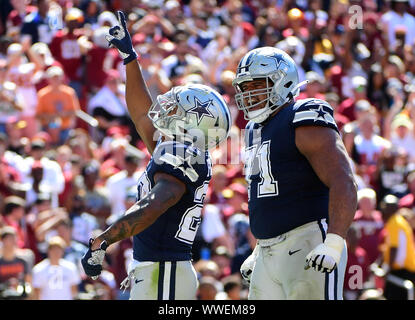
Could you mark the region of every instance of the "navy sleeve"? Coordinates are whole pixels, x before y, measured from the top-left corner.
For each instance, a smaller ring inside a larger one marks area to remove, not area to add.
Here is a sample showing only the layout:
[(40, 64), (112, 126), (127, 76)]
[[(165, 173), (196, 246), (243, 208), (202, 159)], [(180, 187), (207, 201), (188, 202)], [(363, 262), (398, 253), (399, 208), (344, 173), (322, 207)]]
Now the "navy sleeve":
[(191, 146), (169, 141), (170, 142), (163, 142), (159, 144), (153, 154), (153, 159), (155, 167), (154, 172), (162, 172), (171, 175), (175, 177), (187, 185), (193, 184), (201, 179), (205, 179), (207, 175), (206, 159), (203, 152)]
[(37, 30), (37, 25), (31, 22), (26, 22), (22, 24), (21, 34), (27, 34), (31, 36), (32, 38), (32, 42), (34, 43), (38, 37)]
[(308, 99), (297, 101), (294, 108), (294, 116), (292, 122), (293, 126), (296, 127), (307, 125), (322, 126), (331, 128), (339, 132), (333, 114), (333, 109), (326, 101), (319, 99)]

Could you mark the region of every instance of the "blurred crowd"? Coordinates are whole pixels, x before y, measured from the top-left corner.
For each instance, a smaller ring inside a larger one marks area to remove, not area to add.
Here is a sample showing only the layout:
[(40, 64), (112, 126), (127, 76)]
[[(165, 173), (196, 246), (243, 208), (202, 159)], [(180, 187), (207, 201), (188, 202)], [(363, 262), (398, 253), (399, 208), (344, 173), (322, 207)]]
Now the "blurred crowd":
[[(128, 293), (118, 290), (131, 257), (131, 238), (109, 247), (103, 273), (96, 282), (86, 278), (79, 261), (87, 248), (88, 239), (103, 230), (135, 202), (137, 181), (149, 160), (149, 156), (129, 117), (124, 96), (125, 84), (125, 67), (115, 48), (108, 47), (105, 37), (109, 28), (117, 23), (115, 10), (123, 10), (128, 17), (128, 25), (143, 73), (153, 98), (174, 86), (190, 82), (210, 85), (222, 93), (230, 108), (233, 122), (229, 140), (211, 152), (215, 165), (193, 250), (193, 260), (199, 279), (198, 300), (247, 299), (248, 287), (239, 274), (239, 267), (252, 251), (256, 242), (249, 229), (246, 183), (243, 176), (243, 161), (230, 161), (236, 154), (243, 159), (242, 135), (246, 120), (236, 107), (232, 82), (239, 59), (251, 49), (261, 46), (274, 46), (288, 52), (297, 63), (300, 80), (309, 80), (298, 98), (314, 97), (327, 100), (335, 110), (335, 118), (351, 160), (359, 190), (359, 207), (347, 239), (348, 255), (344, 292), (345, 299), (382, 299), (385, 280), (372, 272), (371, 265), (376, 262), (387, 270), (396, 269), (415, 273), (415, 254), (413, 243), (415, 222), (415, 1), (390, 0), (205, 0), (5, 0), (0, 2), (0, 228), (0, 294), (3, 299), (128, 299)], [(398, 248), (398, 257), (390, 267), (386, 263), (390, 247)]]

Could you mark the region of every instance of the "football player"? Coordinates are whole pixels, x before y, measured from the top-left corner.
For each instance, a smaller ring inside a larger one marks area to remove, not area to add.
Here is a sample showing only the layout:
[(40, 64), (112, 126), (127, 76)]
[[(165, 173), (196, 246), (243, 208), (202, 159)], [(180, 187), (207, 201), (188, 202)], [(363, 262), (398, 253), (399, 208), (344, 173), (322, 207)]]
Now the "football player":
[(241, 265), (241, 273), (250, 280), (249, 299), (342, 299), (342, 286), (346, 264), (346, 254), (345, 237), (356, 210), (356, 188), (348, 157), (333, 117), (333, 108), (325, 101), (313, 98), (294, 101), (302, 85), (299, 81), (296, 65), (292, 58), (283, 51), (272, 47), (262, 47), (250, 51), (240, 61), (233, 84), (237, 92), (235, 96), (238, 107), (249, 121), (246, 127), (245, 141), (246, 145), (245, 175), (249, 185), (249, 204), (250, 226), (253, 234), (258, 240), (254, 253)]
[[(111, 27), (107, 41), (119, 50), (126, 66), (126, 97), (129, 113), (139, 133), (152, 155), (151, 159), (138, 182), (138, 200), (124, 215), (96, 238), (90, 240), (90, 246), (82, 261), (86, 274), (95, 278), (100, 274), (107, 247), (116, 242), (129, 237), (133, 237), (133, 263), (129, 266), (128, 277), (122, 282), (125, 287), (131, 286), (129, 299), (146, 300), (155, 300), (196, 299), (197, 277), (191, 261), (192, 244), (201, 221), (201, 210), (211, 175), (211, 162), (208, 149), (215, 146), (227, 137), (231, 121), (228, 108), (223, 98), (214, 90), (204, 85), (196, 84), (174, 87), (166, 93), (158, 96), (153, 104), (137, 61), (137, 54), (133, 48), (123, 12), (118, 12), (120, 26)], [(152, 141), (156, 130), (163, 135), (156, 141)]]

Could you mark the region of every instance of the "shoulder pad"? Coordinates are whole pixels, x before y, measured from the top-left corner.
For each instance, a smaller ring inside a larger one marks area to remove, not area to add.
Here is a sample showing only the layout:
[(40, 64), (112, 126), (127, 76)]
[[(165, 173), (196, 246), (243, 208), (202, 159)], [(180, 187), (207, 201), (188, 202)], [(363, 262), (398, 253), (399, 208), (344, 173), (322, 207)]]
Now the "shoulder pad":
[(187, 145), (180, 143), (170, 141), (159, 143), (153, 155), (153, 159), (156, 164), (160, 166), (169, 166), (169, 172), (181, 171), (183, 176), (187, 177), (192, 182), (198, 181), (199, 175), (195, 169), (194, 165), (199, 164), (203, 164), (206, 160), (203, 152), (195, 147), (193, 146)]
[(333, 109), (330, 104), (323, 100), (319, 99), (305, 99), (303, 100), (299, 100), (295, 103), (293, 107), (294, 115), (292, 122), (295, 126), (307, 125), (311, 125), (324, 126), (330, 127), (338, 131), (337, 126), (335, 120), (333, 116)]

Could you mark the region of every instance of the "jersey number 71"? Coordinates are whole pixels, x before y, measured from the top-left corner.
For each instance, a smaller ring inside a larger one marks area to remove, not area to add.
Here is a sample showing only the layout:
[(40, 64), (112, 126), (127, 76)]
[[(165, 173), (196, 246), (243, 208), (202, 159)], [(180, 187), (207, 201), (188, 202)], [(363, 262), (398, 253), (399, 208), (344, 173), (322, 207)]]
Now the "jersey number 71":
[(256, 145), (251, 146), (245, 149), (245, 176), (251, 190), (254, 176), (259, 174), (260, 180), (257, 185), (257, 198), (275, 196), (279, 195), (278, 186), (278, 182), (274, 178), (272, 174), (270, 158), (270, 148), (271, 140), (263, 141), (260, 146)]

